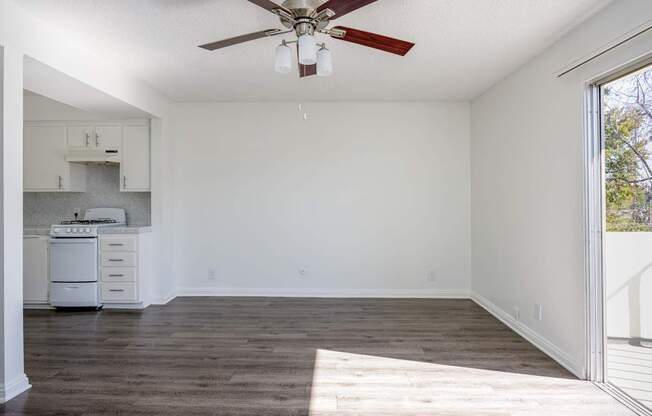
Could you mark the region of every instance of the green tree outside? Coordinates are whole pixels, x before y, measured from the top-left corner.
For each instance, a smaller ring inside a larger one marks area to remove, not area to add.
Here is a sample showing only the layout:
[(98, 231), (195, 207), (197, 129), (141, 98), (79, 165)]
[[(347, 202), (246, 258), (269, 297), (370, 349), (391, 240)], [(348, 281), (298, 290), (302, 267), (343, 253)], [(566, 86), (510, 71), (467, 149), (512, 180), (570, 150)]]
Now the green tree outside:
[(647, 68), (641, 71), (615, 81), (603, 87), (603, 126), (605, 169), (605, 194), (607, 231), (614, 232), (637, 231), (652, 232), (652, 163), (650, 159), (652, 151), (652, 68)]

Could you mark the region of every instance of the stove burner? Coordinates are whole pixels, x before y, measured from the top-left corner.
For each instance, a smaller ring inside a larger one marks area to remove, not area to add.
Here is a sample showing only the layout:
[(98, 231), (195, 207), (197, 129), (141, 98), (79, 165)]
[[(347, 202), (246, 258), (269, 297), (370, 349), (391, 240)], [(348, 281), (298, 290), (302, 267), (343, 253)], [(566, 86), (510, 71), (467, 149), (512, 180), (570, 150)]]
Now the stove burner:
[(93, 220), (81, 220), (63, 221), (62, 220), (61, 225), (86, 225), (107, 224), (113, 224), (117, 223), (117, 221), (112, 219), (95, 219)]

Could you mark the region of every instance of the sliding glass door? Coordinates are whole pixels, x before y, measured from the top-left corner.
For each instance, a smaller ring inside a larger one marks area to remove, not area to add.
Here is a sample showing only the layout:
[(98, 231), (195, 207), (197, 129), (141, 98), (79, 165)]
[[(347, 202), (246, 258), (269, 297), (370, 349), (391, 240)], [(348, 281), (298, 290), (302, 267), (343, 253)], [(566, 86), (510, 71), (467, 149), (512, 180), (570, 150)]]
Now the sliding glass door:
[(647, 408), (652, 408), (652, 65), (600, 85), (601, 128), (604, 165), (603, 185), (605, 233), (603, 237), (604, 277), (604, 286), (605, 379), (609, 384)]

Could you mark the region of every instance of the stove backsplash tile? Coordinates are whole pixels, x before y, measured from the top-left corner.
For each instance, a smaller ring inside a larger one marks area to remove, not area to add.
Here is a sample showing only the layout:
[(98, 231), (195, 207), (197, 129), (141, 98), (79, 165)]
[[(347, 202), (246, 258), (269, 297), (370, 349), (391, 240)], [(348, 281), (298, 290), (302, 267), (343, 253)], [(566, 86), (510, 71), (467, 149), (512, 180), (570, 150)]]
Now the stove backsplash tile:
[(62, 193), (50, 192), (24, 193), (24, 226), (38, 226), (49, 225), (72, 219), (76, 208), (82, 210), (81, 216), (83, 216), (83, 211), (88, 208), (106, 207), (113, 208), (125, 208), (128, 223), (135, 225), (151, 225), (151, 196), (149, 192), (119, 192), (120, 179), (119, 166), (95, 164), (87, 167), (87, 191), (83, 193)]

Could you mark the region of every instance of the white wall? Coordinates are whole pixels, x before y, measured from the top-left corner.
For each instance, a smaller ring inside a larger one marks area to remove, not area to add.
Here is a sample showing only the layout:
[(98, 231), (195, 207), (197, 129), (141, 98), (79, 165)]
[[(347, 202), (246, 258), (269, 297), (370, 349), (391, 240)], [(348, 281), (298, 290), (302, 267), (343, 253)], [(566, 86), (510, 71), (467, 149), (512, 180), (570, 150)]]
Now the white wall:
[(39, 95), (32, 95), (28, 94), (23, 97), (24, 103), (24, 121), (60, 121), (73, 120), (77, 121), (92, 120), (97, 120), (101, 117), (82, 110)]
[[(577, 374), (583, 375), (585, 367), (585, 328), (583, 199), (583, 112), (584, 82), (651, 49), (650, 37), (642, 37), (561, 78), (555, 78), (556, 71), (652, 18), (652, 2), (645, 0), (620, 0), (613, 3), (551, 48), (472, 102), (472, 139), (471, 150), (472, 184), (473, 275), (472, 288), (478, 299), (506, 316), (512, 315), (515, 306), (521, 310), (520, 325), (542, 340), (556, 356)], [(534, 319), (534, 304), (543, 305), (543, 321)]]
[[(174, 211), (174, 241), (175, 269), (181, 294), (343, 295), (416, 296), (468, 294), (470, 279), (470, 231), (469, 104), (365, 103), (326, 103), (305, 105), (309, 118), (304, 122), (294, 104), (263, 104), (182, 104), (173, 106), (171, 130), (177, 144), (173, 155), (175, 204)], [(430, 270), (435, 272), (436, 282), (426, 281)], [(209, 269), (215, 270), (215, 280), (209, 280)], [(308, 269), (305, 277), (298, 274), (300, 268)]]
[(652, 233), (644, 232), (613, 232), (606, 233), (605, 248), (606, 302), (607, 326), (607, 336), (622, 338), (645, 338), (652, 339)]

